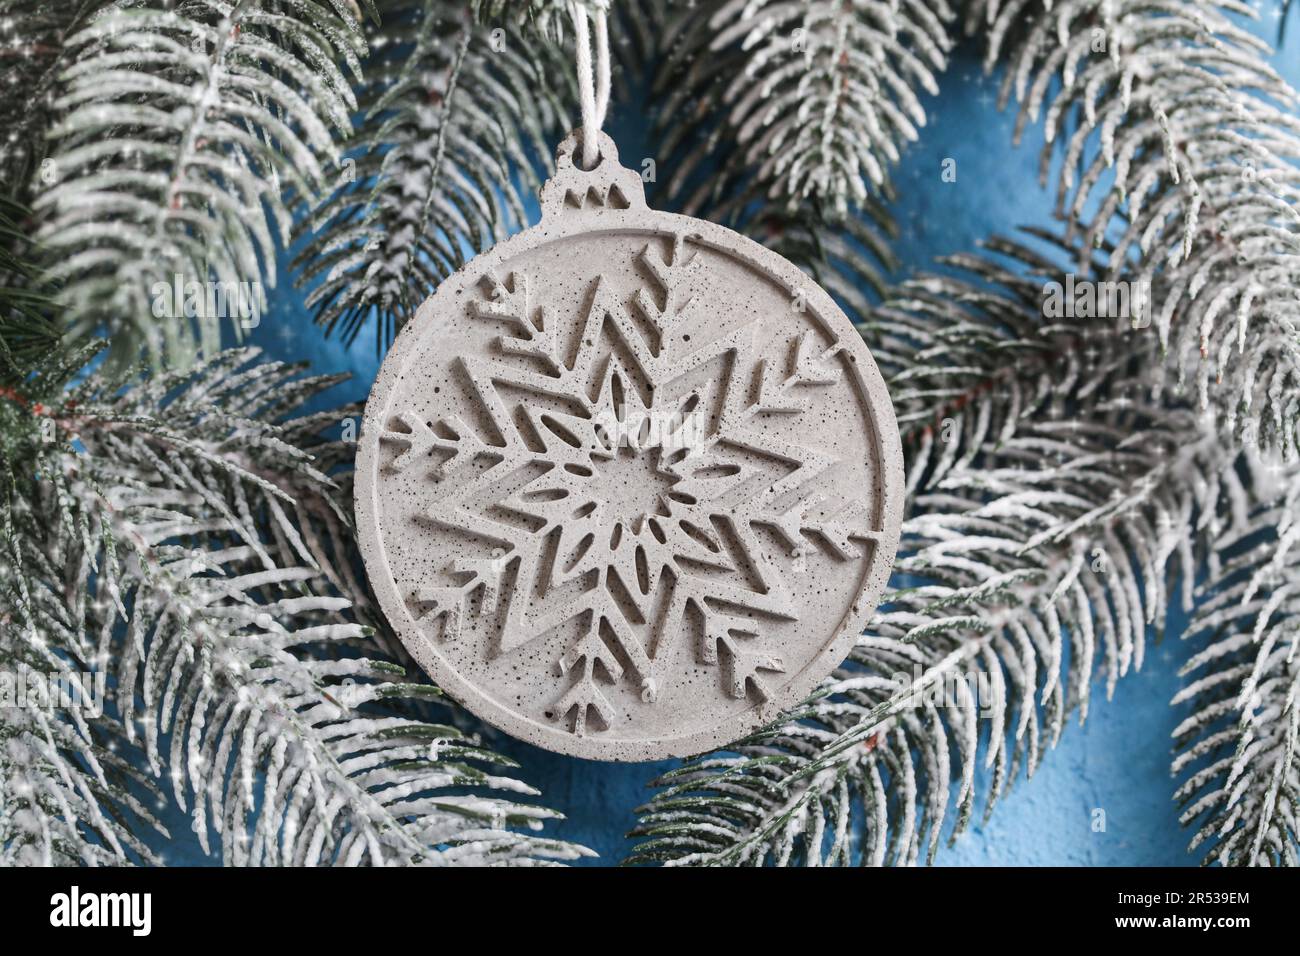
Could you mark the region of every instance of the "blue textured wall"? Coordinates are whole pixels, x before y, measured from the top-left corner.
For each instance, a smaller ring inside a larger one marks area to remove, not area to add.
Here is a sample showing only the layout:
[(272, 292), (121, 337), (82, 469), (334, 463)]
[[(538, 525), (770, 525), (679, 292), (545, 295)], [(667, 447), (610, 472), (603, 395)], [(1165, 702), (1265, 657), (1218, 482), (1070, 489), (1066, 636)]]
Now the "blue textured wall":
[[(1154, 865), (1190, 862), (1171, 798), (1170, 734), (1179, 717), (1167, 704), (1178, 688), (1177, 667), (1187, 654), (1177, 638), (1183, 620), (1176, 618), (1164, 643), (1150, 650), (1143, 672), (1122, 679), (1112, 702), (1095, 690), (1088, 724), (1080, 729), (1073, 721), (1032, 781), (1020, 781), (985, 826), (978, 825), (938, 858), (948, 865), (1008, 864)], [(1031, 126), (1020, 149), (1010, 146), (1014, 114), (995, 111), (996, 81), (983, 78), (975, 48), (965, 46), (941, 81), (941, 94), (925, 103), (932, 119), (894, 177), (899, 198), (892, 209), (903, 231), (896, 248), (905, 273), (928, 265), (933, 256), (973, 249), (980, 238), (1024, 224), (1050, 224), (1051, 197), (1036, 187), (1041, 128)], [(645, 783), (668, 764), (607, 765), (555, 755), (497, 735), (493, 743), (522, 762), (524, 778), (542, 790), (548, 805), (563, 810), (569, 817), (550, 831), (597, 849), (604, 864), (618, 862), (629, 847), (623, 835), (635, 822), (634, 808), (649, 795)], [(316, 371), (351, 371), (354, 380), (336, 391), (339, 400), (364, 397), (379, 365), (371, 341), (363, 337), (350, 351), (312, 325), (299, 293), (283, 282), (273, 294), (273, 309), (252, 340), (278, 358), (310, 360)], [(642, 120), (630, 106), (617, 105), (613, 127), (625, 157), (653, 154), (639, 151)], [(1300, 45), (1295, 24), (1277, 64), (1293, 85), (1300, 86)], [(170, 820), (181, 836), (166, 855), (174, 862), (201, 862), (184, 822)], [(939, 173), (944, 157), (957, 159), (958, 182), (942, 184)], [(1277, 20), (1266, 16), (1251, 28), (1261, 36), (1276, 40)], [(1093, 810), (1105, 810), (1106, 832), (1092, 832)], [(671, 165), (671, 157), (657, 157), (660, 170)], [(1266, 12), (1279, 5), (1267, 0)]]

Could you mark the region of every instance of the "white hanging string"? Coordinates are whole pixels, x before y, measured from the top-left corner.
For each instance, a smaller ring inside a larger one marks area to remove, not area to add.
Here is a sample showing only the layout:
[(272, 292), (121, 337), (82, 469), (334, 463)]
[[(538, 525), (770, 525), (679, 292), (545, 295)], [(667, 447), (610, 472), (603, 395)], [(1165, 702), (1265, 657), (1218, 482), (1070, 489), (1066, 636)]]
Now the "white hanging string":
[(576, 39), (576, 54), (583, 127), (583, 163), (588, 169), (595, 165), (599, 156), (599, 134), (606, 115), (610, 93), (611, 75), (606, 11), (601, 9), (594, 12), (596, 57), (593, 65), (591, 37), (587, 11), (580, 3), (574, 2), (571, 7)]

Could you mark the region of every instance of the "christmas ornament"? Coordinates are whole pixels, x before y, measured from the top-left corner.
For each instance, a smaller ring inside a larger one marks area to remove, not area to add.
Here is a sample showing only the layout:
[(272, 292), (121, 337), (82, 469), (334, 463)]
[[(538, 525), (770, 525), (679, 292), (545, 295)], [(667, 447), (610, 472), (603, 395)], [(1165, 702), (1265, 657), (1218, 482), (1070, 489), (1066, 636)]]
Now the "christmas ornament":
[(367, 403), (357, 460), (356, 503), (362, 553), (378, 601), (408, 650), (439, 686), (487, 722), (542, 747), (585, 758), (637, 760), (694, 754), (735, 740), (805, 696), (847, 656), (887, 581), (898, 540), (904, 487), (899, 437), (886, 387), (860, 336), (825, 291), (779, 255), (717, 224), (647, 208), (640, 174), (620, 165), (614, 142), (592, 123), (560, 144), (554, 176), (543, 186), (541, 223), (482, 254), (441, 284), (397, 337)]

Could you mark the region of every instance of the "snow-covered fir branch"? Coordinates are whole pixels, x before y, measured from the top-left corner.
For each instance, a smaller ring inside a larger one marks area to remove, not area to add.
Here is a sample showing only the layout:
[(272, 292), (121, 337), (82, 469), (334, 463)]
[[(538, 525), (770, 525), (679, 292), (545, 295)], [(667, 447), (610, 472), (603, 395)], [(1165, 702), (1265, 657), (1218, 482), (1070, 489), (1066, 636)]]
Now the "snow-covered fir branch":
[(1086, 246), (1116, 234), (1109, 272), (1150, 282), (1158, 274), (1167, 292), (1156, 302), (1153, 321), (1167, 350), (1168, 380), (1194, 394), (1200, 408), (1213, 408), (1230, 439), (1296, 456), (1300, 404), (1300, 211), (1300, 120), (1294, 115), (1300, 96), (1265, 62), (1270, 47), (1232, 22), (1232, 16), (1256, 16), (1255, 9), (1236, 0), (1187, 0), (1155, 5), (1135, 0), (1067, 0), (1046, 4), (984, 0), (971, 6), (971, 24), (987, 35), (989, 66), (1004, 64), (1002, 102), (1014, 95), (1019, 104), (1018, 132), (1041, 117), (1046, 138), (1041, 167), (1044, 183), (1058, 158), (1058, 210), (1071, 221), (1077, 218)]
[(381, 23), (370, 40), (374, 50), (357, 145), (343, 185), (300, 230), (306, 240), (295, 264), (318, 322), (352, 341), (370, 321), (380, 347), (388, 343), (436, 284), (477, 254), (528, 222), (524, 206), (540, 187), (536, 169), (549, 163), (554, 142), (567, 131), (570, 105), (575, 101), (569, 63), (555, 43), (535, 33), (477, 23), (464, 4), (448, 0), (388, 0), (379, 4)]
[[(329, 540), (350, 528), (349, 513), (325, 467), (346, 462), (351, 450), (320, 435), (339, 415), (300, 417), (300, 407), (336, 379), (302, 379), (295, 369), (238, 350), (225, 352), (194, 370), (127, 384), (97, 373), (65, 393), (37, 398), (13, 392), (4, 401), (6, 567), (0, 656), (6, 665), (110, 676), (109, 706), (102, 716), (131, 751), (112, 750), (72, 709), (3, 723), (8, 745), (3, 792), (5, 847), (28, 858), (152, 858), (133, 833), (112, 824), (122, 793), (109, 772), (156, 778), (190, 817), (201, 846), (230, 864), (531, 863), (571, 859), (589, 851), (536, 833), (555, 813), (528, 800), (536, 792), (509, 773), (510, 763), (450, 724), (432, 721), (421, 702), (439, 698), (436, 688), (407, 680), (403, 667), (380, 656), (345, 596), (355, 544)], [(90, 828), (89, 849), (72, 845), (71, 836)], [(81, 795), (57, 805), (60, 790), (47, 778)]]
[(61, 327), (51, 314), (56, 290), (43, 281), (24, 227), (31, 212), (10, 198), (0, 195), (0, 275), (5, 279), (0, 284), (0, 386), (14, 386), (23, 379), (30, 366), (57, 347), (61, 336)]
[(838, 221), (885, 188), (890, 167), (899, 161), (902, 144), (916, 139), (926, 117), (918, 93), (937, 93), (936, 74), (944, 69), (951, 42), (946, 27), (954, 14), (944, 2), (776, 2), (772, 0), (712, 0), (685, 5), (669, 22), (662, 42), (667, 54), (658, 83), (663, 92), (664, 153), (675, 157), (666, 188), (691, 214), (706, 205), (724, 218), (734, 218), (754, 197), (792, 209), (807, 201), (828, 217)]
[(1207, 575), (1199, 587), (1197, 612), (1185, 635), (1198, 649), (1182, 670), (1190, 679), (1173, 703), (1194, 705), (1192, 711), (1174, 732), (1179, 749), (1173, 764), (1174, 775), (1184, 778), (1175, 796), (1183, 807), (1182, 822), (1195, 827), (1190, 849), (1202, 852), (1204, 862), (1228, 865), (1300, 865), (1300, 669), (1298, 616), (1300, 609), (1300, 477), (1296, 469), (1254, 459), (1230, 476), (1233, 507), (1218, 519)]
[[(356, 102), (352, 86), (365, 47), (352, 0), (303, 0), (289, 5), (267, 0), (186, 0), (166, 5), (137, 0), (119, 0), (76, 20), (77, 29), (64, 40), (52, 128), (33, 131), (54, 141), (36, 181), (35, 211), (49, 275), (61, 283), (65, 326), (73, 338), (107, 330), (117, 357), (133, 362), (143, 350), (155, 364), (181, 365), (191, 361), (198, 343), (207, 355), (219, 348), (223, 325), (234, 323), (235, 334), (257, 323), (266, 306), (265, 287), (275, 285), (275, 252), (289, 237), (294, 215), (312, 204), (337, 174), (338, 139), (349, 135)], [(245, 300), (237, 310), (191, 306), (161, 293), (179, 282), (238, 289)]]
[(30, 200), (29, 191), (45, 157), (48, 144), (44, 133), (52, 125), (58, 77), (71, 61), (73, 52), (65, 43), (66, 38), (86, 23), (91, 15), (108, 4), (109, 0), (85, 0), (81, 2), (51, 3), (46, 0), (0, 0), (0, 108), (0, 183), (4, 183), (3, 191), (15, 199)]
[(492, 26), (511, 24), (520, 28), (526, 28), (541, 36), (559, 40), (566, 36), (571, 30), (571, 19), (573, 8), (582, 8), (590, 17), (599, 12), (609, 12), (612, 0), (469, 0), (469, 5), (480, 22)]
[[(152, 780), (122, 756), (128, 748), (120, 724), (102, 715), (48, 704), (51, 685), (72, 701), (93, 701), (99, 692), (88, 672), (78, 672), (48, 643), (6, 639), (0, 645), (3, 691), (3, 718), (0, 722), (0, 866), (34, 866), (123, 865), (138, 861), (153, 863), (159, 860), (145, 839), (151, 830), (164, 837), (168, 835), (145, 799), (158, 793)], [(6, 558), (0, 569), (9, 573), (9, 554), (14, 545), (12, 527), (6, 526)], [(13, 621), (6, 608), (3, 630), (13, 632)]]

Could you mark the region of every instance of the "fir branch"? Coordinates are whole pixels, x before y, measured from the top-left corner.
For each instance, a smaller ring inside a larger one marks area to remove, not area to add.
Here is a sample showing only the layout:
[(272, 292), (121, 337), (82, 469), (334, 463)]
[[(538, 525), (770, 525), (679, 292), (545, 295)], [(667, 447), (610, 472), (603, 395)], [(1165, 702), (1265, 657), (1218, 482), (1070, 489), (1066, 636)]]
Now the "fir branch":
[(836, 222), (886, 188), (888, 168), (899, 160), (901, 144), (916, 139), (926, 115), (915, 90), (937, 93), (935, 73), (944, 69), (950, 42), (945, 27), (952, 14), (944, 2), (862, 3), (713, 0), (687, 6), (668, 27), (663, 46), (669, 51), (657, 85), (663, 98), (664, 154), (678, 155), (667, 190), (691, 214), (706, 206), (729, 222), (742, 214), (750, 199), (759, 197), (789, 213), (805, 202)]
[(1235, 0), (1188, 0), (1156, 5), (1128, 0), (1068, 0), (1039, 7), (1026, 22), (1026, 4), (985, 0), (971, 9), (988, 17), (989, 62), (1006, 61), (1002, 102), (1013, 93), (1020, 104), (1017, 133), (1041, 115), (1047, 141), (1041, 163), (1046, 182), (1057, 142), (1062, 148), (1057, 201), (1063, 216), (1079, 218), (1085, 244), (1097, 243), (1114, 225), (1123, 232), (1108, 261), (1111, 275), (1161, 280), (1166, 294), (1156, 302), (1155, 323), (1168, 354), (1168, 381), (1195, 394), (1199, 408), (1213, 409), (1225, 433), (1243, 444), (1275, 449), (1286, 458), (1295, 457), (1300, 410), (1300, 296), (1294, 291), (1300, 274), (1300, 166), (1300, 121), (1293, 115), (1298, 96), (1266, 62), (1269, 47), (1232, 23), (1230, 16), (1256, 14)]
[[(359, 8), (346, 0), (304, 0), (287, 5), (267, 0), (185, 0), (169, 10), (120, 0), (66, 39), (66, 54), (77, 59), (62, 72), (51, 161), (54, 184), (37, 196), (38, 236), (48, 251), (48, 275), (62, 283), (67, 328), (74, 339), (106, 328), (118, 358), (132, 362), (143, 350), (154, 361), (180, 367), (192, 360), (196, 340), (206, 354), (219, 347), (222, 323), (234, 317), (236, 334), (257, 323), (266, 305), (263, 283), (274, 286), (277, 243), (287, 240), (295, 212), (314, 203), (339, 152), (334, 138), (348, 136), (355, 102), (349, 81), (335, 61), (342, 58), (355, 74), (364, 45), (354, 13)], [(239, 309), (210, 310), (203, 302), (177, 312), (168, 291), (177, 276), (206, 288), (210, 282), (243, 295)]]
[[(157, 858), (136, 830), (154, 828), (165, 838), (167, 832), (131, 790), (145, 790), (152, 784), (117, 754), (125, 746), (119, 729), (110, 721), (86, 717), (67, 707), (46, 707), (42, 702), (14, 704), (11, 699), (4, 704), (0, 730), (0, 866), (126, 865), (136, 861), (157, 862)], [(60, 687), (82, 687), (80, 674), (32, 668), (16, 658), (9, 640), (0, 655), (4, 662), (3, 681), (11, 688), (48, 687), (52, 679)], [(93, 687), (75, 692), (94, 695)]]
[(1181, 671), (1190, 679), (1173, 704), (1192, 703), (1195, 709), (1173, 732), (1178, 750), (1172, 766), (1173, 774), (1185, 778), (1174, 795), (1182, 808), (1182, 823), (1195, 827), (1189, 850), (1203, 852), (1203, 862), (1224, 865), (1300, 865), (1300, 826), (1296, 823), (1300, 797), (1300, 660), (1297, 656), (1297, 623), (1300, 610), (1300, 555), (1296, 547), (1300, 515), (1300, 481), (1295, 469), (1257, 460), (1231, 477), (1236, 506), (1218, 529), (1206, 578), (1199, 588), (1198, 610), (1184, 637), (1193, 640), (1199, 649)]
[(26, 396), (9, 384), (0, 395), (0, 592), (0, 860), (3, 865), (123, 865), (157, 860), (145, 841), (149, 830), (168, 835), (148, 806), (160, 798), (155, 785), (123, 756), (129, 748), (121, 724), (103, 712), (107, 685), (60, 603), (47, 620), (38, 622), (24, 611), (43, 590), (27, 573), (33, 560), (41, 573), (58, 574), (62, 571), (31, 547), (30, 496), (18, 492), (21, 487), (40, 494), (48, 503), (53, 497), (32, 470), (32, 446), (54, 433), (43, 425), (44, 399), (59, 393), (70, 374), (60, 354), (22, 367), (29, 384)]
[(566, 104), (574, 102), (570, 66), (550, 40), (524, 36), (509, 26), (491, 28), (476, 24), (461, 4), (440, 0), (397, 0), (381, 5), (383, 28), (372, 40), (377, 60), (371, 68), (372, 82), (366, 93), (354, 173), (301, 232), (306, 240), (294, 263), (318, 323), (352, 341), (373, 320), (377, 347), (382, 349), (434, 287), (475, 255), (527, 222), (526, 201), (541, 186), (535, 168), (548, 162), (553, 143), (567, 126)]
[(24, 379), (43, 359), (57, 348), (60, 342), (60, 330), (52, 312), (55, 302), (55, 291), (41, 280), (36, 254), (22, 224), (30, 215), (29, 211), (9, 198), (0, 196), (0, 387), (12, 388)]
[[(37, 421), (23, 446), (11, 449), (14, 573), (6, 609), (35, 646), (58, 638), (113, 679), (115, 708), (126, 736), (191, 816), (202, 846), (231, 864), (530, 863), (570, 859), (590, 851), (534, 833), (555, 812), (520, 799), (536, 792), (504, 771), (513, 765), (451, 726), (411, 716), (406, 703), (434, 699), (436, 689), (407, 681), (403, 669), (382, 657), (335, 584), (350, 573), (326, 562), (355, 548), (324, 548), (313, 502), (332, 502), (335, 522), (348, 517), (324, 468), (346, 457), (342, 448), (318, 437), (330, 417), (287, 418), (332, 379), (299, 380), (293, 367), (252, 361), (255, 353), (231, 350), (188, 373), (172, 373), (131, 385), (96, 374), (55, 404), (8, 407)], [(13, 462), (35, 460), (36, 474), (18, 474)]]
[[(79, 29), (98, 11), (108, 6), (111, 0), (79, 0), (63, 3), (51, 3), (46, 0), (0, 0), (0, 91), (0, 129), (5, 130), (0, 147), (0, 182), (13, 197), (25, 202), (30, 201), (32, 182), (46, 157), (47, 132), (54, 125), (56, 92), (59, 74), (72, 62), (72, 51), (65, 42), (68, 36)], [(47, 178), (53, 176), (53, 166), (46, 165)]]
[(612, 0), (471, 0), (470, 6), (476, 19), (485, 26), (509, 23), (518, 28), (531, 30), (538, 36), (562, 42), (570, 28), (572, 11), (575, 7), (583, 7), (590, 16), (600, 11), (609, 11)]

